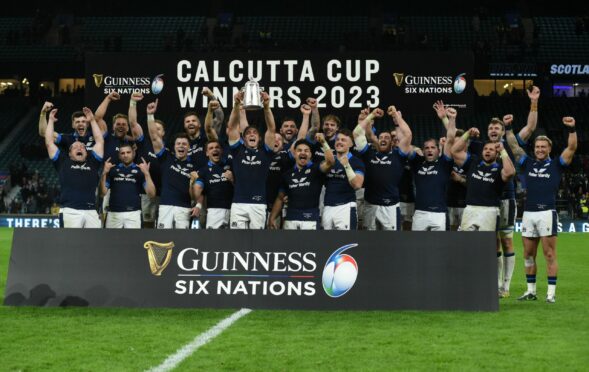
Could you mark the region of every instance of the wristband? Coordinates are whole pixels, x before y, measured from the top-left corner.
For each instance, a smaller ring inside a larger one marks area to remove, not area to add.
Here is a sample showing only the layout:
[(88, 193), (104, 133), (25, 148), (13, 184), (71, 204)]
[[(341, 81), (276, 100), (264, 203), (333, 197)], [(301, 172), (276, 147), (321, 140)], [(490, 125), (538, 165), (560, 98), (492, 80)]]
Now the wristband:
[(441, 119), (444, 125), (447, 126), (449, 124), (449, 120), (448, 117), (444, 117)]
[(576, 133), (576, 129), (575, 126), (571, 126), (573, 127), (566, 127), (568, 128), (568, 132), (571, 133)]
[(530, 111), (533, 112), (537, 112), (538, 110), (538, 103), (536, 102), (532, 102), (530, 107)]
[(509, 131), (513, 130), (513, 128), (511, 124), (507, 125), (505, 125), (505, 131)]
[(321, 145), (321, 149), (322, 148), (324, 152), (328, 151), (332, 150), (331, 149), (328, 143), (326, 142), (328, 141), (324, 141)]
[(356, 175), (353, 169), (350, 165), (351, 164), (348, 164), (344, 166), (345, 172), (347, 177), (349, 181), (352, 181), (356, 176)]
[(504, 148), (500, 153), (500, 157), (502, 158), (507, 157), (509, 156), (506, 150)]
[(155, 121), (155, 118), (153, 114), (148, 114), (147, 116), (148, 122), (151, 121)]
[(202, 204), (200, 203), (196, 203), (195, 205), (195, 209), (196, 208), (202, 209)]
[(374, 118), (374, 116), (371, 112), (366, 118), (367, 120), (372, 121)]
[(129, 102), (129, 106), (132, 107), (133, 107), (137, 106), (137, 102), (133, 100), (130, 100)]
[(462, 140), (466, 142), (466, 140), (467, 142), (470, 136), (470, 132), (468, 131), (466, 132), (461, 136)]

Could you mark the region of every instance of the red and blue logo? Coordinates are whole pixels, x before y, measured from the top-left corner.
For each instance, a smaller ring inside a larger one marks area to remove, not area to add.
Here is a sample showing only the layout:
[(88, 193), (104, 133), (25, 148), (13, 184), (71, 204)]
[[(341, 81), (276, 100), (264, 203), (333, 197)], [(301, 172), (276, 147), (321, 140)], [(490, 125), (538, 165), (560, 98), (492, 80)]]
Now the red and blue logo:
[(347, 254), (341, 254), (345, 251), (359, 245), (356, 243), (352, 243), (341, 247), (334, 251), (327, 261), (323, 271), (322, 279), (323, 287), (327, 295), (334, 298), (340, 297), (347, 293), (353, 286), (358, 275), (358, 265), (355, 259), (351, 256)]

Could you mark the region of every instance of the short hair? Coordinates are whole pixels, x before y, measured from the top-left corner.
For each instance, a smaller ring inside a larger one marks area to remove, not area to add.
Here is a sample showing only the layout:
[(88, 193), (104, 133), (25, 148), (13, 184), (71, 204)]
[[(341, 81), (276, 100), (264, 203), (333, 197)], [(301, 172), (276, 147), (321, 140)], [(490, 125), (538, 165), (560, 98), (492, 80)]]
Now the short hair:
[(489, 125), (493, 125), (498, 124), (502, 127), (503, 131), (505, 129), (505, 125), (502, 120), (496, 117), (492, 117), (494, 118), (491, 118)]
[(182, 132), (175, 134), (173, 138), (173, 142), (175, 145), (176, 140), (179, 139), (186, 139), (190, 144), (190, 141), (189, 136), (185, 133)]
[(353, 140), (353, 134), (351, 130), (349, 129), (345, 128), (338, 131), (338, 136), (339, 134), (344, 135), (348, 137)]
[(484, 142), (483, 147), (483, 149), (486, 145), (491, 144), (496, 145), (497, 143), (498, 142), (494, 142), (490, 140), (488, 140)]
[(330, 114), (328, 115), (326, 115), (323, 120), (323, 125), (327, 120), (336, 122), (337, 127), (340, 128), (341, 128), (341, 120), (336, 115)]
[(165, 124), (162, 120), (158, 119), (155, 119), (154, 122), (160, 124), (164, 129), (165, 131)]
[(68, 152), (71, 151), (72, 147), (77, 143), (79, 143), (83, 145), (84, 149), (86, 149), (86, 147), (83, 142), (82, 142), (77, 139), (75, 139), (70, 145), (68, 148)]
[(257, 127), (249, 125), (249, 126), (246, 127), (243, 132), (243, 135), (245, 135), (248, 130), (254, 130), (259, 134), (257, 135), (261, 135), (259, 129)]
[(543, 135), (538, 135), (534, 140), (534, 147), (536, 143), (536, 142), (540, 140), (548, 142), (548, 143), (552, 148), (552, 141), (547, 136)]
[(313, 148), (311, 144), (308, 140), (304, 139), (300, 139), (295, 142), (294, 146), (295, 150), (299, 145), (304, 145), (308, 146), (312, 151), (312, 147)]
[(85, 114), (81, 111), (74, 111), (76, 112), (72, 113), (71, 118), (72, 123), (74, 122), (76, 118), (80, 117), (84, 117), (85, 119)]
[(120, 145), (119, 146), (119, 153), (121, 149), (125, 147), (128, 147), (131, 148), (134, 152), (135, 150), (132, 144), (130, 143), (124, 143)]
[(296, 122), (294, 118), (287, 116), (283, 118), (281, 122), (281, 125), (288, 121), (291, 121), (295, 123), (295, 127), (296, 126)]
[(438, 140), (434, 138), (427, 138), (423, 143), (423, 147), (425, 147), (425, 144), (428, 142), (433, 141), (435, 145), (435, 147), (438, 147)]
[(198, 119), (198, 114), (194, 111), (189, 111), (184, 113), (183, 120), (184, 120), (189, 116), (195, 116), (200, 123), (199, 117)]
[(204, 149), (205, 147), (205, 152), (207, 148), (208, 150), (208, 145), (214, 143), (220, 144), (218, 145), (222, 147), (221, 144), (221, 142), (217, 139), (209, 139), (205, 144)]
[(113, 125), (116, 121), (116, 120), (121, 118), (126, 120), (128, 125), (129, 121), (129, 120), (127, 115), (121, 113), (117, 113), (119, 114), (114, 115), (112, 119), (112, 121)]

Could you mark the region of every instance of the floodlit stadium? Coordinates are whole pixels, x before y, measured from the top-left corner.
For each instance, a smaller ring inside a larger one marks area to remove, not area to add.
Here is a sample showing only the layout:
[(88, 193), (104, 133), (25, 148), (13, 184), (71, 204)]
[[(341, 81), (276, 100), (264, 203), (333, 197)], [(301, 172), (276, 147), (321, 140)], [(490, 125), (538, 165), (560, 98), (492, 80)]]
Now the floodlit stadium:
[(485, 369), (584, 370), (589, 362), (588, 279), (589, 237), (589, 12), (580, 3), (459, 1), (405, 4), (320, 2), (242, 3), (227, 1), (196, 5), (174, 1), (156, 6), (135, 0), (123, 3), (23, 2), (6, 7), (0, 16), (0, 324), (0, 370), (346, 370), (480, 370)]

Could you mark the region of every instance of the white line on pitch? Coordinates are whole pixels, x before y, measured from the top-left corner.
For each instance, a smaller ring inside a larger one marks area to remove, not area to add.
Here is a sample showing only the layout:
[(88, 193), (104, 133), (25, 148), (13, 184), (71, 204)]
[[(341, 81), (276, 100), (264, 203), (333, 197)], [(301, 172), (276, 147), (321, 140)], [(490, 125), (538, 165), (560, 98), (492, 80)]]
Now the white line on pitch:
[(160, 365), (149, 370), (148, 372), (160, 372), (169, 371), (173, 369), (181, 363), (185, 359), (194, 353), (198, 349), (216, 337), (229, 327), (240, 318), (251, 312), (251, 309), (243, 308), (224, 319), (205, 332), (197, 336), (194, 340), (187, 344), (170, 356)]

